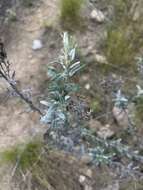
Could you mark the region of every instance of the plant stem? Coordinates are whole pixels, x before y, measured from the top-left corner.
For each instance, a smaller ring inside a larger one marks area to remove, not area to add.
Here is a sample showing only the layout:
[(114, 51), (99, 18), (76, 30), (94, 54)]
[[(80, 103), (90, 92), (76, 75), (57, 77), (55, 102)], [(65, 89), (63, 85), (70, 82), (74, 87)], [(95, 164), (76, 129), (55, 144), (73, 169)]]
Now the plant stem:
[(26, 97), (22, 94), (14, 83), (7, 78), (9, 77), (7, 77), (3, 74), (4, 73), (0, 71), (0, 74), (11, 87), (19, 96), (23, 101), (24, 99), (24, 103), (25, 102), (29, 105), (31, 109), (37, 112), (41, 115), (43, 115), (43, 114), (40, 109), (36, 107), (30, 99)]

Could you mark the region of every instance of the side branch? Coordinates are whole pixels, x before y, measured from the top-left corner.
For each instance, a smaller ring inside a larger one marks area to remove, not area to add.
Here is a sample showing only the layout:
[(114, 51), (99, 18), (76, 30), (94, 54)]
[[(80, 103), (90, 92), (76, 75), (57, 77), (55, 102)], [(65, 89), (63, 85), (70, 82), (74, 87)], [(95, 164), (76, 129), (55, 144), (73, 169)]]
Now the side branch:
[(4, 79), (10, 86), (19, 96), (24, 102), (28, 104), (33, 111), (37, 111), (40, 115), (43, 115), (40, 109), (33, 104), (33, 103), (28, 97), (24, 96), (24, 94), (20, 92), (21, 91), (17, 88), (16, 83), (14, 77), (15, 79), (15, 72), (11, 72), (10, 68), (10, 64), (8, 60), (7, 61), (7, 56), (4, 46), (4, 45), (0, 40), (0, 77)]

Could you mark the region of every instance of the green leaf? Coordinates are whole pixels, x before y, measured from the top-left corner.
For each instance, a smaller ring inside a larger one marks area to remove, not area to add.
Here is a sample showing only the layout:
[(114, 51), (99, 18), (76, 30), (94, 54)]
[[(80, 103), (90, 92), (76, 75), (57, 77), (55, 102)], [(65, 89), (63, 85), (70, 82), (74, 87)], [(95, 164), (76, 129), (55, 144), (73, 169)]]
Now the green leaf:
[(47, 71), (48, 76), (52, 79), (56, 78), (57, 74), (56, 69), (54, 67), (50, 66), (49, 68), (48, 66), (48, 73)]
[(74, 48), (69, 52), (70, 60), (73, 61), (74, 61), (75, 58), (76, 48)]

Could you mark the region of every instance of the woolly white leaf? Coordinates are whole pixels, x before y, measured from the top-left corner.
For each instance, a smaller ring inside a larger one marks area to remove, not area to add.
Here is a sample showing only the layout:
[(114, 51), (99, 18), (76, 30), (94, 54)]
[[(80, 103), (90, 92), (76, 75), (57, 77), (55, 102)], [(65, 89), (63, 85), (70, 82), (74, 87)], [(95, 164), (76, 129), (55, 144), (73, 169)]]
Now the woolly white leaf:
[(75, 54), (76, 50), (75, 48), (71, 50), (69, 54), (69, 55), (71, 59), (72, 62), (75, 58)]
[(70, 96), (68, 95), (66, 96), (65, 97), (65, 101), (66, 101), (70, 99)]
[(79, 61), (75, 63), (70, 66), (69, 69), (72, 69), (78, 66), (80, 66), (80, 61)]
[(138, 97), (143, 95), (143, 89), (138, 85), (136, 86), (138, 91), (137, 94)]
[(49, 106), (49, 103), (48, 102), (43, 100), (44, 101), (40, 101), (41, 104), (47, 106)]

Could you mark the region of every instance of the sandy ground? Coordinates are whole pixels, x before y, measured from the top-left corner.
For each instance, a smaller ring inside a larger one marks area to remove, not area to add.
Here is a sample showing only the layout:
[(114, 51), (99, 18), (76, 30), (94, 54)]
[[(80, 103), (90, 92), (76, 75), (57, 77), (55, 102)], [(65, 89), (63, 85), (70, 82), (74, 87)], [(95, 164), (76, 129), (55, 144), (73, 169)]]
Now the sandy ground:
[[(36, 96), (39, 95), (39, 90), (41, 86), (42, 82), (46, 80), (46, 70), (44, 70), (49, 60), (48, 59), (51, 55), (45, 47), (47, 45), (43, 43), (43, 48), (38, 51), (33, 51), (32, 46), (33, 40), (37, 39), (41, 39), (44, 33), (45, 29), (44, 22), (48, 23), (51, 22), (51, 18), (56, 19), (57, 0), (48, 1), (50, 0), (43, 0), (31, 9), (23, 9), (21, 8), (17, 10), (17, 15), (21, 15), (15, 23), (10, 23), (8, 30), (8, 34), (4, 35), (4, 40), (6, 43), (6, 47), (9, 59), (12, 63), (12, 67), (16, 72), (16, 78), (19, 82), (19, 86), (23, 89), (32, 89), (33, 96), (36, 100)], [(35, 113), (27, 111), (27, 106), (18, 99), (20, 98), (11, 97), (7, 100), (3, 97), (7, 96), (5, 84), (1, 80), (0, 89), (0, 94), (1, 98), (0, 107), (0, 149), (5, 148), (16, 143), (23, 141), (27, 137), (34, 131), (41, 130), (42, 126), (39, 122), (39, 115)]]
[[(8, 55), (9, 59), (12, 63), (12, 69), (16, 71), (16, 79), (21, 89), (25, 89), (29, 88), (32, 89), (33, 98), (37, 99), (42, 82), (47, 79), (46, 72), (45, 68), (48, 63), (48, 58), (52, 55), (46, 49), (46, 44), (43, 44), (43, 48), (38, 51), (33, 51), (32, 46), (33, 40), (37, 39), (41, 39), (45, 29), (44, 26), (44, 22), (48, 23), (51, 22), (51, 18), (56, 19), (57, 0), (48, 1), (50, 0), (43, 0), (38, 4), (30, 9), (25, 9), (19, 8), (17, 11), (17, 15), (21, 15), (15, 23), (10, 23), (10, 25), (6, 27), (6, 33), (2, 33), (2, 36), (6, 44), (6, 48)], [(39, 114), (32, 112), (28, 110), (28, 106), (24, 103), (17, 97), (12, 97), (6, 98), (8, 94), (7, 94), (6, 90), (7, 86), (5, 85), (4, 81), (0, 81), (0, 150), (7, 148), (15, 144), (23, 142), (27, 139), (31, 138), (38, 133), (45, 131), (45, 126), (40, 124), (39, 120), (40, 118)], [(5, 167), (0, 169), (0, 190), (7, 190), (11, 189), (10, 184), (10, 175), (9, 167), (5, 168)]]

